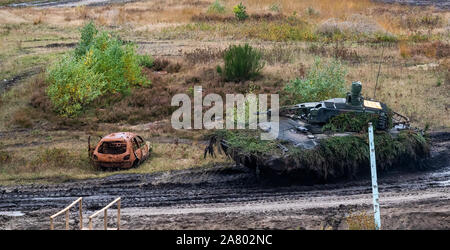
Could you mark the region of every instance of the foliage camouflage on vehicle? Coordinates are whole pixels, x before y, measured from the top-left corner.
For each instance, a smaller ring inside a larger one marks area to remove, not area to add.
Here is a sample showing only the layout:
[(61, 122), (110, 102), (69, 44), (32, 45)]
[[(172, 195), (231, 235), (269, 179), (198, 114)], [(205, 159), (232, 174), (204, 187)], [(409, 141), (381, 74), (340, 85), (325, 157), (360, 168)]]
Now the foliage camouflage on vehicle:
[[(205, 150), (205, 158), (207, 153), (214, 155), (214, 145), (216, 144), (237, 163), (255, 169), (257, 173), (272, 176), (281, 176), (301, 182), (322, 182), (345, 177), (353, 178), (360, 174), (368, 173), (370, 164), (368, 138), (367, 133), (368, 123), (372, 122), (377, 129), (375, 135), (376, 160), (379, 171), (385, 171), (395, 167), (408, 167), (412, 165), (419, 169), (425, 167), (419, 160), (428, 156), (429, 152), (429, 143), (426, 136), (421, 132), (409, 128), (409, 119), (390, 110), (385, 104), (375, 101), (364, 99), (360, 94), (362, 88), (360, 82), (354, 82), (346, 98), (336, 98), (319, 102), (303, 103), (280, 108), (279, 113), (279, 132), (276, 140), (260, 140), (260, 130), (224, 130), (216, 131), (211, 138), (210, 144)], [(270, 130), (273, 124), (269, 122), (259, 123), (261, 130)], [(268, 110), (269, 116), (272, 110)]]

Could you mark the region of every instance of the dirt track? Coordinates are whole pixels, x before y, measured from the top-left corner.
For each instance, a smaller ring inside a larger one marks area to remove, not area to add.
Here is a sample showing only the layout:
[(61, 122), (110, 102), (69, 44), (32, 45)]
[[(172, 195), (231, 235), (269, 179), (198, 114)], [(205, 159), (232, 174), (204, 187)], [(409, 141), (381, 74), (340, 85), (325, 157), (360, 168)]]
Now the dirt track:
[[(0, 187), (0, 229), (47, 229), (49, 225), (48, 216), (62, 208), (79, 196), (84, 196), (85, 218), (118, 196), (122, 196), (122, 225), (124, 229), (237, 229), (260, 228), (294, 229), (298, 228), (313, 229), (327, 228), (342, 229), (346, 228), (345, 217), (352, 211), (371, 211), (371, 192), (370, 179), (309, 186), (272, 186), (259, 182), (251, 171), (243, 167), (229, 166), (221, 166), (216, 168), (186, 170), (144, 175), (132, 174), (115, 175), (107, 178), (73, 182), (56, 185), (35, 185)], [(435, 169), (415, 173), (393, 172), (380, 174), (379, 181), (382, 220), (384, 229), (450, 229), (450, 133), (433, 134), (433, 147), (432, 156), (429, 161)], [(114, 211), (109, 211), (112, 216), (110, 226), (114, 225)], [(101, 217), (97, 221), (97, 227), (101, 228)], [(73, 208), (72, 220), (76, 218), (76, 212)], [(63, 226), (62, 217), (56, 225)], [(77, 221), (71, 221), (74, 228)]]

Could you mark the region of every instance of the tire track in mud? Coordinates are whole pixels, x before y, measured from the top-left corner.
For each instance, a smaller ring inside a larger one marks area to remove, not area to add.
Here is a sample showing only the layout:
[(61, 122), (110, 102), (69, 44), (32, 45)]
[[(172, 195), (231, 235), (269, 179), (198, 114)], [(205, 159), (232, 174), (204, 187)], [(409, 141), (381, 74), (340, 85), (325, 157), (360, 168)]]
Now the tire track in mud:
[[(208, 168), (198, 168), (149, 174), (119, 174), (104, 178), (70, 182), (62, 184), (50, 185), (38, 184), (0, 187), (0, 211), (14, 211), (27, 212), (37, 210), (54, 210), (61, 209), (78, 197), (84, 197), (83, 207), (90, 211), (99, 209), (118, 196), (122, 196), (122, 206), (128, 214), (137, 211), (141, 213), (161, 213), (161, 211), (187, 213), (221, 209), (238, 212), (295, 208), (309, 209), (315, 207), (326, 207), (341, 204), (365, 204), (370, 201), (371, 187), (370, 177), (357, 180), (307, 186), (298, 185), (284, 186), (275, 186), (261, 183), (251, 170), (244, 167), (228, 165)], [(434, 144), (430, 162), (441, 167), (440, 168), (423, 171), (410, 172), (394, 171), (379, 174), (379, 190), (382, 198), (393, 203), (406, 203), (412, 200), (427, 200), (442, 201), (450, 207), (450, 146), (449, 133), (433, 136)], [(147, 212), (141, 212), (147, 207)], [(298, 203), (305, 204), (299, 207)], [(141, 210), (130, 209), (141, 208)]]
[[(117, 196), (122, 196), (122, 207), (152, 207), (191, 206), (201, 204), (218, 204), (276, 202), (305, 199), (311, 202), (317, 197), (321, 198), (325, 197), (330, 201), (334, 200), (343, 201), (345, 197), (371, 193), (370, 181), (357, 181), (349, 183), (343, 183), (307, 186), (272, 187), (262, 186), (257, 183), (252, 173), (248, 173), (247, 169), (242, 169), (242, 176), (233, 180), (221, 182), (220, 179), (226, 179), (231, 177), (224, 173), (231, 167), (219, 167), (215, 171), (223, 174), (216, 174), (216, 183), (211, 183), (207, 181), (195, 184), (186, 184), (174, 182), (160, 183), (159, 176), (124, 175), (91, 181), (49, 186), (39, 186), (1, 187), (0, 192), (1, 196), (0, 210), (7, 211), (27, 211), (48, 208), (61, 208), (79, 196), (84, 196), (84, 206), (91, 211), (102, 207)], [(405, 191), (410, 195), (418, 195), (424, 190), (432, 190), (437, 193), (450, 193), (448, 185), (438, 183), (450, 179), (449, 169), (444, 169), (440, 175), (435, 172), (427, 173), (431, 178), (423, 178), (419, 177), (403, 179), (402, 183), (391, 183), (393, 178), (402, 176), (396, 175), (380, 179), (380, 193), (389, 192), (393, 197), (397, 193), (404, 195)], [(213, 170), (203, 170), (205, 173), (197, 173), (201, 176), (209, 172), (214, 175)]]

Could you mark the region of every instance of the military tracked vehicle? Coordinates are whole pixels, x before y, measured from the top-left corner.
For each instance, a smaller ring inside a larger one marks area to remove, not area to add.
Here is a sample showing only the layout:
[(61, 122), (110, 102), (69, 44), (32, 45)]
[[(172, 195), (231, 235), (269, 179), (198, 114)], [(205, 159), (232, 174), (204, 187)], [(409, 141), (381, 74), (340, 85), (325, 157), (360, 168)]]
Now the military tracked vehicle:
[[(385, 104), (377, 101), (369, 100), (364, 99), (361, 95), (362, 86), (361, 82), (352, 82), (351, 92), (347, 93), (346, 98), (335, 98), (317, 102), (302, 103), (280, 109), (280, 116), (287, 117), (293, 120), (302, 121), (305, 125), (305, 127), (298, 127), (298, 129), (304, 132), (309, 130), (313, 133), (319, 133), (323, 131), (315, 129), (324, 125), (330, 121), (330, 119), (341, 114), (347, 113), (364, 114), (373, 114), (377, 116), (377, 121), (376, 128), (380, 130), (388, 130), (392, 125), (404, 128), (409, 128), (409, 119), (406, 117), (390, 110)], [(268, 112), (270, 115), (270, 110)]]
[[(375, 144), (381, 154), (377, 154), (377, 165), (382, 169), (413, 163), (419, 159), (427, 156), (429, 149), (426, 139), (421, 132), (411, 129), (409, 119), (389, 109), (386, 104), (374, 100), (366, 99), (361, 96), (362, 86), (360, 82), (352, 82), (351, 91), (343, 98), (336, 98), (315, 102), (302, 103), (280, 108), (279, 115), (277, 140), (271, 141), (262, 141), (258, 139), (261, 131), (239, 130), (227, 130), (217, 131), (211, 138), (204, 155), (214, 155), (215, 144), (237, 163), (255, 169), (257, 174), (282, 175), (305, 181), (312, 180), (324, 180), (348, 176), (353, 177), (361, 172), (369, 169), (369, 157), (367, 135), (367, 122), (372, 122), (376, 129)], [(270, 132), (275, 124), (268, 118), (269, 122), (259, 123), (259, 128), (264, 132)], [(346, 122), (350, 123), (343, 127), (332, 127)], [(272, 111), (268, 109), (267, 113), (270, 118)], [(359, 124), (354, 127), (352, 123)]]

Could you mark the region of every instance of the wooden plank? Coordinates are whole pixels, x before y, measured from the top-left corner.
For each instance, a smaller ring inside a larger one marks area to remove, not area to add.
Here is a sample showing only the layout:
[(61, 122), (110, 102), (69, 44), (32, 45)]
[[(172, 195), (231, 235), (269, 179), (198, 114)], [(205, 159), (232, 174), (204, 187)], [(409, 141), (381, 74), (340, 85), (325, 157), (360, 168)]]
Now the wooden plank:
[(97, 216), (98, 214), (102, 212), (106, 209), (107, 209), (113, 205), (121, 199), (119, 196), (118, 198), (117, 198), (113, 201), (103, 208), (99, 210), (90, 216), (89, 217), (89, 218), (93, 218)]
[(117, 198), (106, 206), (101, 209), (97, 211), (89, 217), (89, 230), (92, 230), (93, 228), (92, 219), (102, 212), (104, 212), (104, 229), (107, 230), (111, 230), (107, 228), (107, 209), (109, 208), (116, 203), (117, 203), (117, 212), (118, 210), (117, 217), (118, 215), (117, 224), (117, 228), (114, 230), (119, 230), (120, 228), (120, 211), (121, 201), (121, 197), (119, 197)]
[(80, 229), (84, 228), (83, 227), (83, 222), (82, 207), (82, 201), (80, 198), (79, 205), (79, 215), (80, 225)]
[(120, 214), (121, 200), (119, 200), (118, 203), (118, 208), (117, 213), (118, 211), (117, 218), (117, 230), (121, 229), (120, 228)]
[(54, 218), (60, 215), (65, 212), (76, 204), (81, 200), (82, 200), (82, 197), (79, 198), (73, 202), (68, 206), (62, 210), (55, 214), (51, 216), (50, 217), (50, 218)]
[(104, 213), (104, 229), (107, 230), (107, 211), (105, 208)]
[(65, 217), (65, 226), (66, 230), (69, 230), (69, 212), (70, 211), (66, 210)]

